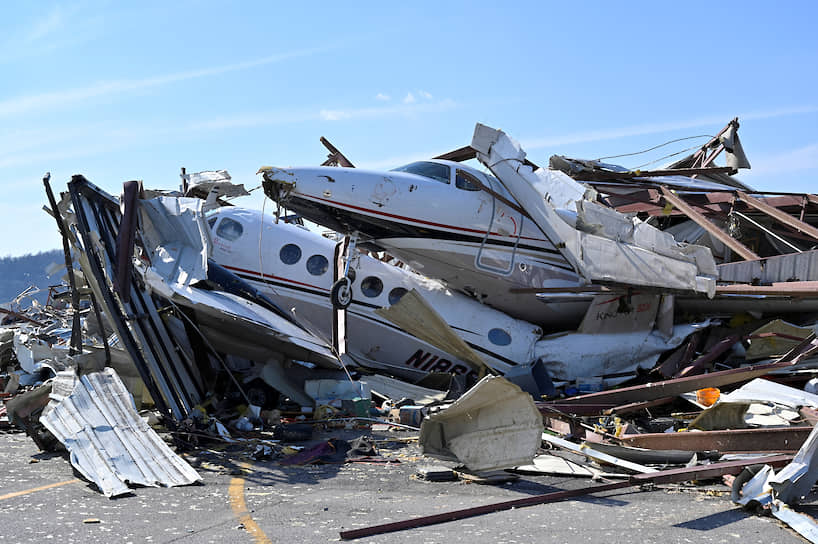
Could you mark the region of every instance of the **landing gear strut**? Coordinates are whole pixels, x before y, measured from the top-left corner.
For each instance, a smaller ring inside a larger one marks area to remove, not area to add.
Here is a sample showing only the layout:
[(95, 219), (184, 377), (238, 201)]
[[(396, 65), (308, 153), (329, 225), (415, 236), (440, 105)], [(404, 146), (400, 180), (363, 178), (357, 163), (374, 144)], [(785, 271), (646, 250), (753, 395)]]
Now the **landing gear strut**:
[(344, 309), (348, 307), (352, 301), (352, 297), (351, 282), (348, 276), (344, 276), (335, 282), (332, 287), (330, 295), (333, 306), (337, 309)]
[[(356, 232), (340, 243), (341, 247), (341, 253), (340, 258), (343, 265), (343, 273), (339, 279), (335, 281), (331, 289), (330, 296), (333, 307), (337, 309), (345, 309), (352, 303), (352, 281), (349, 275), (350, 265), (357, 241), (358, 233)], [(335, 263), (340, 269), (339, 263)]]

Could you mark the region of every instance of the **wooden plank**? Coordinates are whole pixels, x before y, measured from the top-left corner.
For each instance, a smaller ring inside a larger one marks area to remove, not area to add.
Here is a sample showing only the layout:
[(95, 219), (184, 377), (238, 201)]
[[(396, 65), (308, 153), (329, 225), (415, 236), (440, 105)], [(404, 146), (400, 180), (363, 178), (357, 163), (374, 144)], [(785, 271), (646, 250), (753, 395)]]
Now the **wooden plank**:
[(465, 146), (458, 149), (433, 157), (434, 159), (447, 160), (455, 162), (461, 162), (476, 158), (477, 151), (470, 146)]
[(818, 281), (804, 281), (800, 282), (785, 282), (775, 283), (771, 286), (758, 286), (746, 284), (739, 285), (716, 286), (716, 295), (752, 295), (781, 296), (801, 297), (813, 295), (818, 297)]
[(335, 163), (343, 167), (354, 168), (354, 165), (332, 144), (324, 137), (320, 136), (320, 142), (331, 152), (327, 160), (321, 166), (329, 166), (334, 165), (331, 163)]
[(818, 229), (794, 217), (787, 213), (741, 191), (735, 192), (743, 202), (757, 210), (794, 229), (804, 233), (818, 241)]
[(660, 186), (664, 198), (668, 202), (680, 210), (689, 218), (695, 222), (745, 260), (753, 260), (761, 258), (748, 248), (706, 219), (702, 214), (695, 210), (680, 197), (672, 192), (666, 186)]

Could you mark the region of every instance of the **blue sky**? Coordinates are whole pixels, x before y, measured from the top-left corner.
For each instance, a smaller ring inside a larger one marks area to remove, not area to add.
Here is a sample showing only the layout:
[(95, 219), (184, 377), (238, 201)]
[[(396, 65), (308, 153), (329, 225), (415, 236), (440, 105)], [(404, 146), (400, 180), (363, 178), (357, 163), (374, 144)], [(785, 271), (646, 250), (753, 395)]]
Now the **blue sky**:
[[(679, 137), (715, 134), (731, 117), (740, 117), (742, 143), (754, 168), (739, 177), (755, 189), (816, 193), (818, 105), (818, 2), (717, 2), (563, 2), (423, 2), (142, 2), (7, 2), (0, 27), (0, 217), (0, 256), (24, 254), (59, 247), (56, 226), (43, 210), (42, 174), (50, 170), (54, 189), (61, 192), (74, 172), (117, 195), (124, 180), (141, 179), (151, 188), (177, 187), (179, 170), (229, 169), (235, 181), (254, 188), (259, 165), (316, 165), (327, 154), (317, 139), (325, 135), (359, 167), (388, 168), (468, 144), (476, 121), (501, 128), (520, 141), (533, 161), (544, 165), (552, 153), (592, 158), (636, 151)], [(683, 141), (648, 155), (617, 161), (631, 168), (704, 141)], [(261, 206), (260, 197), (245, 204)]]

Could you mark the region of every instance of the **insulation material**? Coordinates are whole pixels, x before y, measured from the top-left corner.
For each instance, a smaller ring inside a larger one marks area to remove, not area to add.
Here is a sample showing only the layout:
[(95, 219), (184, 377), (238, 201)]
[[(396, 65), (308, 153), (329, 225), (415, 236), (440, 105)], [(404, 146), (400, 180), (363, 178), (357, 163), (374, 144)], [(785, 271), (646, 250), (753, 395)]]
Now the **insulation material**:
[(753, 331), (750, 336), (756, 336), (768, 333), (776, 333), (784, 336), (773, 335), (760, 338), (751, 338), (745, 356), (747, 360), (754, 360), (767, 358), (778, 357), (786, 353), (796, 346), (804, 339), (814, 332), (811, 328), (800, 327), (786, 322), (780, 319), (776, 319)]
[(531, 464), (539, 446), (542, 429), (542, 418), (530, 395), (504, 378), (496, 376), (486, 376), (450, 406), (443, 410), (427, 417), (422, 424), (419, 439), (423, 454), (442, 459), (462, 462), (471, 471), (489, 471)]
[(132, 398), (113, 369), (107, 368), (100, 372), (77, 377), (73, 370), (61, 372), (54, 381), (51, 399), (39, 421), (69, 450), (71, 463), (85, 478), (96, 484), (103, 494), (112, 497), (130, 493), (128, 484), (157, 487), (186, 485), (201, 481), (200, 477), (190, 465), (174, 453), (170, 448), (136, 412)]

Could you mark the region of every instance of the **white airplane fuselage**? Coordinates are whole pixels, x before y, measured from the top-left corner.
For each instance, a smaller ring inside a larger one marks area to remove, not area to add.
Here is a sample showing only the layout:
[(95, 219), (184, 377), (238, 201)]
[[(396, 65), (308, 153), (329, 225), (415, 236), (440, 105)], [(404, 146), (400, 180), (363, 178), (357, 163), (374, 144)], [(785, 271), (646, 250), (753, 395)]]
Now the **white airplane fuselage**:
[[(471, 365), (405, 332), (374, 313), (374, 309), (394, 304), (406, 290), (416, 289), (461, 337), (480, 354), (488, 365), (504, 374), (516, 365), (530, 363), (534, 357), (534, 347), (543, 332), (538, 326), (511, 317), (479, 303), (470, 297), (450, 290), (440, 283), (359, 253), (351, 259), (352, 302), (347, 310), (348, 350), (353, 357), (360, 356), (389, 370), (399, 377), (418, 378), (432, 371), (468, 374), (474, 371)], [(207, 214), (212, 236), (212, 259), (250, 283), (288, 309), (292, 308), (299, 319), (305, 321), (326, 338), (331, 337), (333, 312), (330, 298), (335, 242), (299, 226), (275, 222), (274, 218), (259, 211), (234, 207), (222, 207)]]
[(333, 167), (275, 168), (266, 170), (264, 178), (284, 189), (283, 205), (310, 220), (340, 232), (359, 232), (362, 239), (401, 259), (423, 275), (441, 280), (450, 287), (471, 294), (485, 303), (514, 317), (535, 323), (549, 330), (566, 330), (577, 326), (588, 306), (588, 299), (582, 298), (575, 302), (541, 303), (530, 293), (513, 293), (515, 288), (572, 287), (579, 285), (577, 274), (542, 231), (519, 211), (479, 188), (470, 179), (476, 178), (484, 185), (509, 200), (514, 200), (496, 179), (470, 167), (450, 161), (430, 160), (407, 165), (407, 171), (378, 171)]

